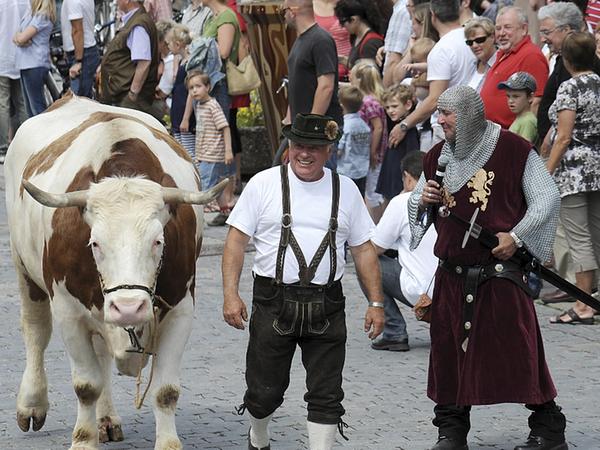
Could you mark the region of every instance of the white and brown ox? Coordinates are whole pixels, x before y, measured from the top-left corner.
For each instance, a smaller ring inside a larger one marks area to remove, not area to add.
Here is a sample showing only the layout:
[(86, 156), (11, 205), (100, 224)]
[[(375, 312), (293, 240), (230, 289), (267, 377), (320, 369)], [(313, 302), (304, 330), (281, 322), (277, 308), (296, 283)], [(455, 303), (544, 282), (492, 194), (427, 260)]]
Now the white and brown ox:
[(142, 345), (148, 345), (156, 314), (158, 324), (155, 366), (149, 395), (156, 421), (156, 449), (178, 449), (182, 447), (176, 431), (175, 410), (180, 390), (179, 371), (183, 350), (190, 333), (193, 316), (196, 260), (200, 252), (203, 223), (201, 207), (190, 205), (209, 202), (222, 186), (206, 193), (199, 192), (199, 178), (191, 160), (181, 146), (170, 137), (160, 123), (148, 115), (132, 110), (105, 106), (83, 98), (70, 96), (56, 103), (50, 110), (27, 121), (19, 130), (9, 149), (5, 164), (7, 204), (12, 254), (20, 284), (22, 330), (26, 347), (26, 365), (17, 399), (17, 422), (23, 431), (40, 429), (44, 425), (48, 408), (47, 382), (44, 366), (44, 353), (50, 339), (53, 317), (60, 326), (71, 364), (73, 386), (78, 399), (78, 414), (72, 437), (72, 449), (96, 449), (99, 441), (123, 439), (121, 420), (113, 406), (111, 395), (111, 364), (114, 357), (120, 372), (133, 376), (147, 357), (129, 352), (131, 345), (125, 327), (133, 327)]

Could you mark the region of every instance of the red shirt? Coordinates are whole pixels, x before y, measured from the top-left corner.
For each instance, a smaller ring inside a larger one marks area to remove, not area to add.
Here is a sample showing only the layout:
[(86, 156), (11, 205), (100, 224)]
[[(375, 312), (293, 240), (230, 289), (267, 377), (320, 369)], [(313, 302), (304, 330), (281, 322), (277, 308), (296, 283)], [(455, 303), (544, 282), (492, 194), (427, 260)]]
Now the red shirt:
[(548, 62), (538, 47), (532, 43), (530, 37), (526, 36), (517, 46), (507, 52), (498, 49), (496, 61), (489, 70), (486, 76), (480, 93), (485, 107), (486, 118), (499, 124), (504, 128), (508, 128), (516, 117), (509, 109), (507, 104), (506, 91), (498, 89), (497, 85), (501, 82), (507, 80), (514, 72), (524, 71), (529, 73), (536, 79), (537, 89), (533, 96), (541, 97), (543, 93), (548, 77), (549, 69)]

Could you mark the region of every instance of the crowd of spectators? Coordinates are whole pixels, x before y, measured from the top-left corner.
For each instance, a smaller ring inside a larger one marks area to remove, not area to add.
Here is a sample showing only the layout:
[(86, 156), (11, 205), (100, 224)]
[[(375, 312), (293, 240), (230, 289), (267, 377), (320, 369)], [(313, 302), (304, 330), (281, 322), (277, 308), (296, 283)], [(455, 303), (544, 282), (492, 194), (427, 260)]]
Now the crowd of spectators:
[[(281, 9), (286, 24), (297, 28), (299, 44), (315, 33), (303, 33), (315, 25), (331, 35), (337, 54), (337, 79), (332, 82), (330, 65), (315, 77), (314, 96), (306, 106), (307, 79), (294, 56), (290, 59), (289, 122), (297, 112), (315, 112), (325, 91), (323, 114), (329, 112), (341, 125), (340, 100), (349, 126), (339, 148), (340, 171), (346, 171), (358, 184), (376, 222), (392, 198), (403, 191), (400, 162), (410, 151), (426, 151), (445, 137), (437, 120), (437, 99), (448, 87), (467, 84), (479, 92), (485, 105), (486, 118), (528, 139), (548, 160), (548, 170), (554, 175), (563, 199), (554, 265), (586, 292), (593, 291), (600, 256), (599, 205), (600, 154), (599, 101), (600, 47), (600, 2), (594, 0), (565, 2), (542, 1), (420, 0), (316, 0), (284, 2)], [(43, 112), (47, 106), (44, 84), (50, 67), (49, 44), (51, 31), (60, 25), (69, 68), (70, 86), (75, 94), (98, 98), (105, 103), (143, 110), (162, 120), (169, 116), (173, 134), (195, 159), (200, 132), (194, 118), (197, 105), (188, 91), (188, 72), (191, 68), (190, 45), (194, 39), (212, 38), (220, 61), (220, 70), (210, 72), (209, 93), (217, 102), (226, 117), (234, 160), (220, 156), (227, 167), (221, 175), (235, 180), (226, 196), (228, 202), (210, 205), (206, 210), (220, 212), (213, 225), (224, 225), (233, 203), (233, 187), (240, 188), (240, 141), (236, 123), (237, 108), (249, 105), (249, 96), (229, 96), (225, 68), (228, 61), (237, 63), (250, 51), (245, 26), (234, 0), (192, 0), (183, 12), (182, 24), (173, 24), (171, 0), (117, 0), (119, 21), (116, 34), (100, 56), (94, 35), (94, 2), (90, 0), (65, 0), (58, 11), (53, 0), (0, 0), (0, 47), (0, 154), (5, 152), (11, 136), (25, 118)], [(552, 322), (589, 323), (595, 311), (579, 303)], [(368, 151), (360, 148), (366, 140), (350, 137), (357, 130), (356, 115), (370, 128)], [(565, 300), (561, 293), (553, 293), (547, 301)], [(338, 81), (345, 82), (343, 94), (337, 97)], [(356, 110), (356, 98), (361, 97), (361, 106)]]

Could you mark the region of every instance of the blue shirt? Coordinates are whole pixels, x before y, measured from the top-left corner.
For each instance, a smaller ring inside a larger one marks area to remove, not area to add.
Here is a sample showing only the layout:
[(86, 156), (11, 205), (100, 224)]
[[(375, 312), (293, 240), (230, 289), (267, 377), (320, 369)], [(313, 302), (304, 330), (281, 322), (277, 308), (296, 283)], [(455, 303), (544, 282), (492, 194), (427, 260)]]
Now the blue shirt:
[(29, 46), (17, 47), (16, 56), (16, 65), (19, 70), (41, 67), (50, 67), (49, 46), (50, 36), (53, 28), (53, 24), (46, 15), (37, 14), (31, 17), (31, 9), (25, 15), (21, 21), (19, 29), (20, 32), (24, 31), (27, 27), (32, 26), (38, 31), (33, 37)]
[(338, 146), (338, 156), (337, 169), (338, 173), (345, 175), (352, 179), (359, 179), (367, 176), (369, 165), (371, 134), (370, 128), (360, 117), (359, 113), (344, 114), (344, 121), (343, 134)]

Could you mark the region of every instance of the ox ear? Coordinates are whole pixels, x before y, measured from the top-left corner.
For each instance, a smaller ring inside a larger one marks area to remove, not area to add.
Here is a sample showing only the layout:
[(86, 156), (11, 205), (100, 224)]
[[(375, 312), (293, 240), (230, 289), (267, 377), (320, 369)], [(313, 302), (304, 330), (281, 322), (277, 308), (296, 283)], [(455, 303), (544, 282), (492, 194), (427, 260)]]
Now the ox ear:
[(69, 192), (61, 194), (57, 194), (49, 193), (40, 189), (27, 180), (23, 179), (22, 184), (27, 191), (35, 200), (43, 205), (56, 208), (76, 206), (77, 207), (84, 207), (87, 202), (87, 190)]
[(213, 200), (225, 187), (229, 181), (226, 178), (209, 190), (200, 192), (188, 191), (176, 188), (162, 187), (163, 200), (167, 204), (175, 204), (179, 203), (194, 204), (206, 204)]

